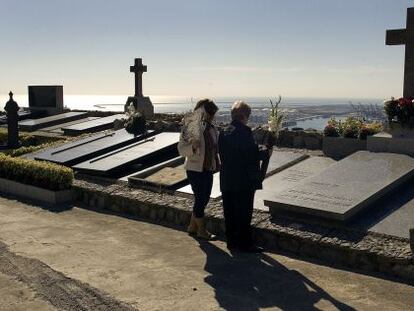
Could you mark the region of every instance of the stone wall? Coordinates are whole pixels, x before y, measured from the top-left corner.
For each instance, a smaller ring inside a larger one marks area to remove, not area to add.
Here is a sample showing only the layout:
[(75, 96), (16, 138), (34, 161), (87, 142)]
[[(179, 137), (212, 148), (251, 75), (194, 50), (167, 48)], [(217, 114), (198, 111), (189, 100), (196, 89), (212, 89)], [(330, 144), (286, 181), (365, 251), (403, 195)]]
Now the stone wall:
[[(330, 265), (346, 267), (380, 276), (396, 277), (406, 282), (414, 284), (414, 261), (410, 246), (409, 240), (385, 235), (351, 230), (344, 228), (335, 228), (303, 223), (286, 219), (272, 219), (269, 213), (255, 210), (252, 222), (255, 241), (260, 245), (271, 251), (284, 251), (297, 256), (319, 260)], [(75, 196), (78, 204), (86, 208), (106, 210), (114, 212), (159, 224), (184, 229), (188, 223), (191, 216), (192, 200), (165, 193), (158, 193), (125, 187), (125, 184), (113, 184), (109, 182), (96, 182), (76, 180), (74, 184)], [(206, 211), (207, 228), (212, 232), (220, 237), (224, 237), (224, 222), (221, 202), (214, 201), (210, 203)]]

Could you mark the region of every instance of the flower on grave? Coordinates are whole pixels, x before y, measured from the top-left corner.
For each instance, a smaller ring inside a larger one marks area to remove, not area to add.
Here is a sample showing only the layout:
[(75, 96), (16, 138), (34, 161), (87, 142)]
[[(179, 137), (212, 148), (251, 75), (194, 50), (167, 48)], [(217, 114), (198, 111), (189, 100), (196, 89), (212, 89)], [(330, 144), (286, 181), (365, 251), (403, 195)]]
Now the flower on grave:
[(363, 140), (367, 138), (367, 136), (373, 135), (382, 131), (383, 127), (381, 123), (377, 122), (368, 122), (364, 119), (350, 116), (343, 121), (333, 118), (329, 120), (324, 130), (324, 136), (329, 137), (359, 138)]
[(384, 102), (384, 109), (387, 115), (389, 122), (395, 122), (400, 123), (404, 127), (406, 126), (413, 127), (414, 123), (414, 102), (412, 97), (406, 98), (400, 98), (397, 100), (392, 97), (391, 99)]
[(145, 116), (135, 109), (135, 108), (132, 103), (131, 103), (128, 108), (127, 114), (126, 112), (127, 118), (125, 124), (125, 128), (127, 132), (131, 134), (136, 135), (144, 134), (146, 131), (146, 121)]
[(278, 100), (274, 102), (270, 99), (269, 99), (271, 107), (268, 120), (269, 128), (270, 132), (271, 131), (276, 137), (282, 126), (285, 115), (284, 115), (279, 107), (279, 103), (280, 104), (282, 99), (281, 95), (279, 95)]

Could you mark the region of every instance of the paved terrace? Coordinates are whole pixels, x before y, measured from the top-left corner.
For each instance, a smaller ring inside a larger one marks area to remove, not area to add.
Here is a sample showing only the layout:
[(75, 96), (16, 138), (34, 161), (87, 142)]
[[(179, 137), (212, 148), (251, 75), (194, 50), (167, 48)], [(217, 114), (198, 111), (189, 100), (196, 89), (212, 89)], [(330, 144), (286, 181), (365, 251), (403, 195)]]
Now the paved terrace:
[(336, 269), (275, 254), (252, 255), (246, 254), (233, 256), (226, 250), (223, 242), (201, 243), (181, 231), (139, 221), (77, 208), (55, 212), (0, 197), (0, 310), (130, 310), (135, 308), (141, 310), (346, 310), (414, 310), (414, 287), (374, 277)]

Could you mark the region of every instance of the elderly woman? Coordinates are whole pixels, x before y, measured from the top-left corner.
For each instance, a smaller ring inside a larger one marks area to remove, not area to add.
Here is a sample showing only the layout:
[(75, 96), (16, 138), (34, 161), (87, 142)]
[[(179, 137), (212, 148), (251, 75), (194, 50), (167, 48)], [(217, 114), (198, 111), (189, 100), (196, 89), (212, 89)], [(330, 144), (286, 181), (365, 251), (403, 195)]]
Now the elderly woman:
[(204, 212), (205, 208), (209, 201), (213, 182), (213, 173), (219, 169), (218, 148), (218, 133), (212, 122), (218, 109), (214, 102), (208, 99), (203, 99), (197, 103), (193, 113), (189, 122), (185, 121), (181, 133), (178, 148), (180, 155), (186, 157), (185, 166), (188, 179), (192, 188), (195, 200), (194, 201), (192, 216), (187, 230), (189, 234), (196, 234), (198, 238), (210, 240), (216, 237), (208, 232), (205, 227)]
[(220, 181), (223, 203), (227, 242), (227, 246), (229, 250), (233, 250), (245, 252), (256, 252), (261, 250), (253, 245), (250, 225), (252, 216), (255, 191), (262, 188), (262, 183), (263, 175), (260, 168), (260, 162), (269, 158), (272, 152), (271, 148), (259, 151), (258, 145), (254, 141), (251, 129), (247, 126), (248, 120), (251, 113), (251, 108), (244, 101), (238, 101), (233, 104), (231, 111), (232, 123), (220, 134), (219, 141), (219, 153), (221, 162)]

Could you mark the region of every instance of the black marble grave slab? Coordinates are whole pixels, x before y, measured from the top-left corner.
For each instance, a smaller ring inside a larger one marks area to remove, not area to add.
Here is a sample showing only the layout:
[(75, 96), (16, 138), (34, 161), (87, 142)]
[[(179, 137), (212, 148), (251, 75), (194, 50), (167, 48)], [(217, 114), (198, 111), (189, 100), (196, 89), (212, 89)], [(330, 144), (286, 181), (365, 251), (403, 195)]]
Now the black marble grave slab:
[(80, 135), (86, 133), (91, 133), (105, 130), (113, 128), (114, 120), (126, 118), (124, 114), (116, 114), (109, 116), (95, 119), (90, 121), (63, 127), (62, 128), (64, 135), (73, 136)]
[(63, 124), (54, 125), (52, 126), (40, 129), (39, 131), (44, 132), (48, 132), (55, 133), (63, 135), (64, 133), (62, 129), (64, 127), (71, 126), (77, 124), (94, 120), (100, 118), (98, 117), (88, 117), (86, 118), (77, 120), (63, 123)]
[(37, 119), (32, 119), (26, 120), (19, 122), (19, 129), (23, 131), (34, 131), (43, 128), (48, 127), (62, 123), (68, 122), (88, 117), (88, 112), (68, 112), (66, 113), (59, 114)]
[(69, 143), (59, 147), (50, 149), (35, 155), (35, 160), (44, 160), (68, 166), (74, 165), (103, 154), (139, 141), (154, 134), (154, 132), (150, 131), (145, 135), (141, 135), (135, 136), (129, 133), (124, 129), (106, 133), (101, 133)]
[(100, 175), (114, 177), (133, 169), (138, 165), (155, 164), (177, 156), (178, 155), (177, 146), (179, 138), (179, 133), (161, 133), (146, 139), (102, 155), (73, 166), (73, 169), (82, 173)]

